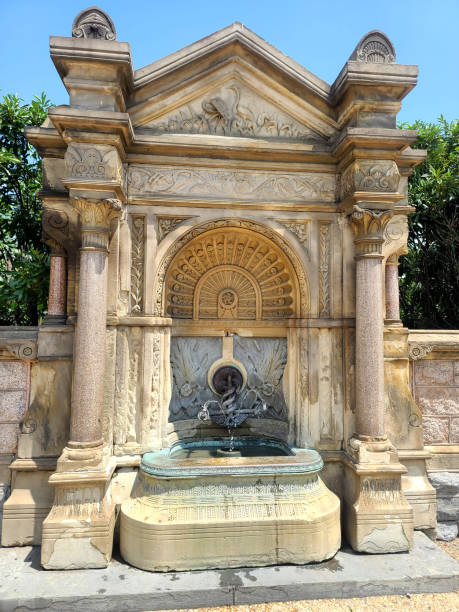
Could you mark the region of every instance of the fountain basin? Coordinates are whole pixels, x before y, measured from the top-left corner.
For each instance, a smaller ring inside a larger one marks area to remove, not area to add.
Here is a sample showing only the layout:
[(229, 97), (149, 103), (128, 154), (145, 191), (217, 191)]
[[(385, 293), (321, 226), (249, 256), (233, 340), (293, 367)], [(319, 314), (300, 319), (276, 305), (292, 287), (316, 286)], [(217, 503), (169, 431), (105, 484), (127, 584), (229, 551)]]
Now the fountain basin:
[(222, 438), (182, 440), (167, 449), (144, 455), (132, 497), (121, 505), (120, 532), (120, 548), (123, 558), (132, 565), (149, 571), (159, 571), (258, 566), (286, 563), (304, 564), (331, 558), (340, 547), (340, 501), (324, 484), (318, 474), (324, 465), (319, 454), (312, 450), (293, 448), (276, 439), (248, 437), (234, 438), (234, 448), (241, 456), (219, 456), (219, 449), (228, 446), (228, 439)]

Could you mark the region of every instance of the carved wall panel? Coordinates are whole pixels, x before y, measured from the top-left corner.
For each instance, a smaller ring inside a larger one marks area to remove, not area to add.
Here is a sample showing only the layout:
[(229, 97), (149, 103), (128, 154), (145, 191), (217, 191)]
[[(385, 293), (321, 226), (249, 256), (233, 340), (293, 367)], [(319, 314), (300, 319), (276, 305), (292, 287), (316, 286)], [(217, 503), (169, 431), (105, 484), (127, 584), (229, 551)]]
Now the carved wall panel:
[(222, 343), (221, 338), (191, 338), (173, 337), (171, 341), (171, 350), (170, 357), (173, 380), (169, 419), (171, 422), (196, 418), (199, 411), (205, 401), (217, 398), (208, 385), (207, 378), (208, 369), (222, 354)]
[(136, 314), (143, 312), (144, 290), (144, 269), (145, 265), (144, 261), (145, 251), (145, 218), (142, 216), (135, 216), (132, 218), (131, 233), (131, 313)]
[(143, 126), (151, 129), (156, 133), (210, 134), (228, 136), (285, 139), (307, 142), (327, 142), (324, 138), (260, 96), (246, 86), (234, 79), (224, 86), (214, 90), (202, 98), (190, 101), (185, 105)]
[(243, 364), (248, 374), (247, 383), (247, 388), (255, 390), (267, 404), (266, 418), (272, 418), (286, 421), (288, 414), (282, 387), (283, 376), (287, 360), (287, 340), (283, 338), (247, 338), (237, 337), (234, 342), (234, 357)]
[(157, 216), (158, 230), (158, 242), (160, 242), (179, 225), (185, 220), (191, 217), (179, 216), (181, 217), (171, 216)]
[[(173, 422), (188, 419), (195, 419), (202, 405), (209, 399), (219, 399), (208, 386), (208, 372), (211, 365), (222, 356), (222, 338), (187, 337), (174, 337), (171, 341), (171, 354), (170, 358), (173, 382), (169, 414), (169, 420)], [(287, 341), (283, 338), (245, 338), (235, 337), (233, 353), (234, 358), (242, 363), (248, 374), (246, 389), (255, 390), (267, 404), (266, 418), (287, 421), (287, 408), (283, 393), (283, 376), (287, 360)]]
[(295, 289), (295, 274), (291, 264), (279, 248), (260, 234), (243, 229), (222, 228), (217, 231), (208, 232), (193, 239), (176, 255), (169, 268), (166, 281), (166, 315), (184, 319), (281, 319), (294, 316), (298, 309), (298, 297)]
[(122, 167), (115, 147), (108, 145), (90, 145), (79, 143), (71, 142), (68, 147), (65, 156), (65, 164), (67, 176), (75, 179), (94, 180), (111, 180), (120, 181), (122, 174)]
[(341, 200), (356, 191), (396, 193), (398, 187), (400, 176), (397, 165), (394, 161), (388, 160), (357, 160), (345, 169), (341, 176)]
[(143, 362), (143, 333), (141, 327), (118, 327), (118, 331), (116, 347), (116, 369), (114, 423), (114, 445), (135, 445), (140, 443), (141, 433), (141, 408), (142, 386), (139, 382), (142, 378)]
[(304, 248), (309, 255), (309, 243), (310, 221), (308, 220), (301, 221), (287, 220), (280, 220), (276, 220), (285, 227), (296, 236)]
[(222, 200), (240, 199), (253, 201), (292, 202), (307, 202), (312, 201), (335, 202), (335, 176), (324, 173), (277, 172), (273, 171), (265, 172), (260, 171), (207, 168), (187, 168), (172, 166), (162, 166), (130, 165), (128, 177), (129, 191), (130, 196), (164, 197), (168, 196)]
[(320, 223), (319, 226), (319, 317), (330, 317), (330, 237), (331, 229), (329, 223)]

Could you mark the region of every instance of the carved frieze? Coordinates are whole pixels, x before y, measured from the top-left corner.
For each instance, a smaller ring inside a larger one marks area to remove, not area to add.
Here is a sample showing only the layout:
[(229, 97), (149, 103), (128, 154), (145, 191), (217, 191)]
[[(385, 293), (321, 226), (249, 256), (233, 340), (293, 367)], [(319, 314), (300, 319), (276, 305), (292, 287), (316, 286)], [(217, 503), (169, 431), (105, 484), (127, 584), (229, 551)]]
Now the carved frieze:
[(72, 26), (72, 37), (90, 39), (116, 40), (116, 32), (114, 24), (110, 17), (105, 12), (98, 8), (93, 6), (80, 12), (75, 19)]
[(234, 80), (230, 84), (213, 91), (202, 98), (190, 101), (185, 105), (166, 115), (152, 121), (144, 127), (148, 127), (156, 133), (175, 133), (197, 134), (276, 139), (285, 139), (309, 142), (326, 142), (325, 138), (304, 125), (238, 81)]
[(121, 182), (122, 176), (122, 167), (117, 150), (113, 146), (107, 145), (89, 145), (81, 143), (71, 142), (68, 147), (65, 156), (65, 164), (67, 179), (75, 179), (83, 181), (112, 181)]
[(280, 249), (285, 256), (285, 263), (292, 266), (295, 273), (290, 276), (292, 283), (296, 285), (297, 280), (299, 285), (299, 293), (300, 311), (306, 313), (309, 309), (309, 289), (304, 270), (295, 253), (286, 242), (281, 239), (277, 232), (271, 230), (255, 222), (229, 219), (224, 219), (216, 221), (211, 221), (193, 229), (173, 243), (159, 266), (156, 288), (154, 314), (160, 316), (168, 309), (168, 297), (164, 295), (164, 307), (163, 303), (163, 295), (165, 283), (168, 288), (173, 287), (175, 283), (166, 282), (166, 272), (169, 280), (172, 268), (171, 261), (176, 257), (180, 250), (193, 240), (202, 234), (214, 230), (220, 230), (228, 228), (239, 230), (248, 230), (256, 242), (261, 236), (269, 240), (267, 247), (274, 246)]
[(333, 175), (322, 173), (269, 172), (207, 168), (187, 168), (171, 166), (141, 166), (131, 165), (129, 169), (128, 182), (130, 196), (148, 196), (152, 197), (179, 196), (186, 198), (239, 199), (254, 201), (286, 201), (303, 202), (314, 201), (333, 202), (335, 198), (335, 180)]
[(144, 277), (144, 269), (145, 265), (144, 261), (145, 245), (145, 220), (143, 216), (135, 216), (132, 218), (131, 233), (131, 298), (131, 313), (138, 314), (143, 311)]
[(330, 317), (330, 223), (320, 223), (319, 226), (319, 317)]
[(191, 218), (188, 216), (177, 217), (165, 216), (157, 216), (158, 230), (158, 242), (160, 242), (179, 225), (185, 220)]
[(393, 160), (357, 160), (345, 169), (341, 176), (341, 200), (357, 191), (370, 192), (374, 192), (393, 193), (397, 192), (400, 176), (397, 165)]

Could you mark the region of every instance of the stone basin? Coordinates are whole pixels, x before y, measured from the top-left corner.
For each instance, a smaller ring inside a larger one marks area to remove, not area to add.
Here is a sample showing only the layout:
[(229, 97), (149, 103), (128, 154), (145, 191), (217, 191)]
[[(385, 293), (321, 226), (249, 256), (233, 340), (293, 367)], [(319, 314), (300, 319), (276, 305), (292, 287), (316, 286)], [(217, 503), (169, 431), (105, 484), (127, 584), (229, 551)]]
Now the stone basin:
[(321, 561), (332, 557), (340, 547), (340, 501), (324, 484), (319, 475), (324, 463), (316, 451), (291, 447), (276, 438), (234, 437), (233, 445), (238, 456), (227, 456), (228, 438), (180, 440), (167, 449), (144, 455), (132, 496), (122, 504), (120, 524), (120, 547), (123, 558), (134, 566), (151, 571), (161, 571), (272, 565), (283, 563), (302, 564)]

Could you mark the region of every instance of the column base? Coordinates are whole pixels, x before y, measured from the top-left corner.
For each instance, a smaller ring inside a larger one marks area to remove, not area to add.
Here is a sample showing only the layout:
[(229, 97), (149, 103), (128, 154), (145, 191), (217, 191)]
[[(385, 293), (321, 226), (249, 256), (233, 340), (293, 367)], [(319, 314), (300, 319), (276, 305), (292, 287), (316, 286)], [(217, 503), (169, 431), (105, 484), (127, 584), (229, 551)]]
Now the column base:
[[(42, 538), (41, 563), (45, 569), (79, 569), (107, 567), (111, 559), (114, 529), (116, 518), (116, 507), (109, 490), (111, 478), (115, 468), (115, 463), (104, 451), (102, 460), (97, 467), (90, 465), (83, 466), (84, 461), (69, 461), (68, 456), (75, 450), (66, 448), (58, 464), (58, 471), (50, 477), (50, 483), (55, 486), (55, 497), (53, 507), (43, 523)], [(80, 463), (78, 471), (73, 471), (74, 463)]]
[(59, 326), (66, 325), (67, 320), (67, 316), (65, 315), (54, 315), (48, 314), (44, 317), (42, 325), (45, 326)]
[(353, 460), (345, 462), (344, 519), (344, 529), (348, 540), (354, 551), (377, 554), (407, 551), (413, 546), (413, 510), (402, 493), (402, 476), (407, 469), (397, 461), (396, 454), (391, 451), (376, 452), (365, 450), (360, 447), (361, 455), (375, 459), (374, 455), (380, 455), (379, 461), (357, 463)]

